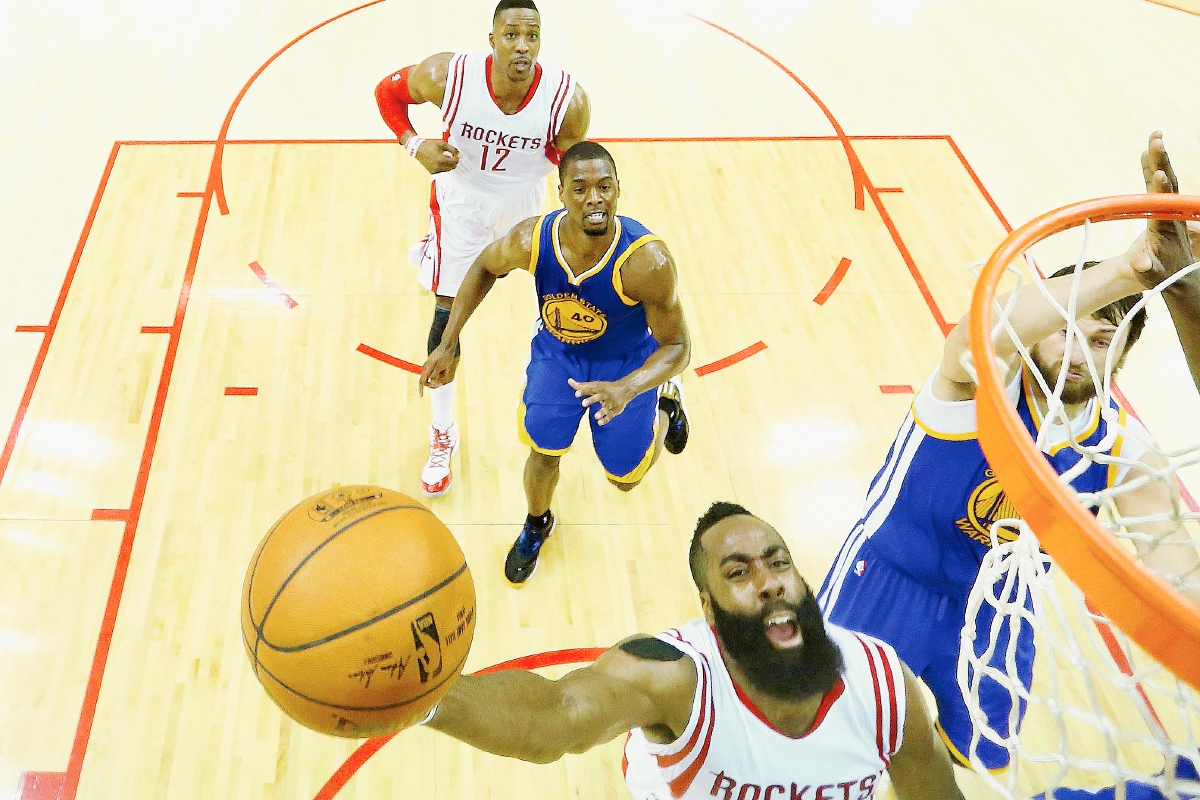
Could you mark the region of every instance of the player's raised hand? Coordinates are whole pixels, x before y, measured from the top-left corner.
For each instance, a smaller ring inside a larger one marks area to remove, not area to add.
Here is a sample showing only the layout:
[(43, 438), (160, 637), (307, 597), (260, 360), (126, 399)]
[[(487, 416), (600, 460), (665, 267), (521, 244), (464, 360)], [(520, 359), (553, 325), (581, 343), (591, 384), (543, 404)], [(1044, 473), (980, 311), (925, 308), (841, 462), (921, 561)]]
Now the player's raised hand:
[(459, 151), (453, 146), (446, 142), (439, 139), (426, 139), (417, 149), (415, 156), (416, 160), (432, 174), (452, 170), (457, 166), (459, 158)]
[(604, 425), (620, 414), (633, 398), (621, 382), (578, 382), (573, 379), (568, 379), (568, 385), (575, 390), (575, 396), (582, 399), (582, 404), (585, 408), (598, 404), (599, 408), (594, 415), (599, 425)]
[(454, 380), (458, 359), (455, 354), (456, 346), (447, 347), (444, 341), (431, 353), (423, 366), (419, 381), (419, 395), (423, 396), (424, 387), (437, 388), (449, 383)]
[[(1172, 220), (1149, 220), (1146, 237), (1146, 254), (1135, 263), (1139, 279), (1147, 288), (1151, 288), (1195, 261), (1193, 240), (1200, 244), (1200, 230), (1189, 230), (1185, 222)], [(1161, 131), (1155, 131), (1150, 136), (1148, 148), (1140, 157), (1147, 193), (1179, 193), (1179, 184), (1166, 152)]]

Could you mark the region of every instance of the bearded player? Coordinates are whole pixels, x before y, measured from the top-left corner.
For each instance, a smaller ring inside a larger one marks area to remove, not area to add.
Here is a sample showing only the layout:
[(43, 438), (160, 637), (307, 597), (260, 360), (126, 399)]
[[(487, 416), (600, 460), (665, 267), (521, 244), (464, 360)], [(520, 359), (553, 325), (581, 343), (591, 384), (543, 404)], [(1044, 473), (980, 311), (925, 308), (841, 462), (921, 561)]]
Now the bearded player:
[[(438, 54), (389, 75), (374, 90), (381, 115), (409, 154), (432, 174), (429, 233), (410, 252), (420, 283), (437, 297), (427, 343), (429, 353), (440, 343), (454, 299), (469, 267), (488, 244), (508, 232), (513, 225), (540, 212), (547, 176), (567, 148), (585, 138), (590, 118), (589, 97), (570, 75), (554, 65), (538, 61), (541, 39), (540, 15), (533, 0), (501, 0), (494, 12), (489, 51)], [(460, 442), (453, 418), (453, 383), (431, 390), (432, 414), (429, 456), (421, 475), (422, 490), (428, 497), (444, 494), (452, 485), (451, 459)], [(416, 133), (408, 115), (408, 106), (428, 102), (441, 107), (444, 131), (440, 139), (425, 139)]]
[(544, 764), (570, 753), (580, 753), (629, 731), (625, 752), (625, 780), (634, 800), (758, 799), (873, 798), (882, 772), (888, 771), (898, 800), (962, 800), (946, 750), (939, 745), (915, 678), (888, 644), (824, 623), (811, 591), (794, 567), (786, 543), (770, 525), (733, 503), (715, 503), (697, 523), (688, 559), (705, 617), (655, 636), (635, 635), (605, 652), (597, 661), (554, 682), (524, 670), (461, 677), (426, 720), (427, 725), (484, 751)]

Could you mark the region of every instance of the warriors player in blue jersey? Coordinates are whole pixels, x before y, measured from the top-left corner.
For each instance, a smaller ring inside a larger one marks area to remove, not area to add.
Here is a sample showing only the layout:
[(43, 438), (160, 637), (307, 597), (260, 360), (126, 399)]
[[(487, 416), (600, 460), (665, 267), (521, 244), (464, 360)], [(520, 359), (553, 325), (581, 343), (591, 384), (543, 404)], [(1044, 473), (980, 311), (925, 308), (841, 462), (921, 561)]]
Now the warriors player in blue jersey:
[[(820, 591), (819, 599), (828, 621), (887, 641), (932, 690), (938, 707), (940, 733), (955, 760), (966, 767), (973, 725), (956, 679), (957, 657), (967, 598), (991, 541), (990, 532), (994, 521), (1018, 516), (995, 478), (976, 439), (974, 379), (963, 363), (968, 347), (965, 317), (947, 339), (940, 366), (918, 393), (882, 467), (870, 486), (863, 514), (844, 543)], [(1089, 348), (1093, 365), (1101, 366), (1112, 348), (1117, 369), (1145, 326), (1144, 310), (1118, 335), (1118, 327), (1147, 287), (1156, 285), (1190, 261), (1182, 226), (1156, 222), (1124, 255), (1089, 265), (1079, 277), (1077, 304), (1082, 341), (1077, 336), (1069, 353), (1062, 317), (1037, 290), (1022, 292), (1009, 319), (1016, 334), (1029, 349), (1034, 368), (1054, 387), (1066, 359), (1067, 373), (1062, 398), (1070, 428), (1049, 416), (1045, 394), (1006, 336), (995, 343), (998, 356), (1010, 364), (1008, 392), (1032, 438), (1044, 431), (1046, 457), (1060, 475), (1077, 465), (1081, 456), (1067, 444), (1073, 437), (1086, 446), (1101, 444), (1107, 430), (1083, 348)], [(1113, 497), (1119, 514), (1128, 520), (1170, 509), (1174, 487), (1156, 480)], [(1167, 461), (1147, 445), (1151, 440), (1139, 423), (1118, 411), (1123, 429), (1106, 452), (1124, 459), (1162, 469)], [(1009, 691), (984, 678), (978, 699), (992, 730), (1009, 736), (1013, 708)], [(1029, 688), (1035, 647), (1028, 625), (1011, 644), (1003, 633), (997, 642), (994, 668), (1007, 671), (1006, 653), (1013, 646), (1017, 676)], [(1093, 492), (1125, 482), (1132, 467), (1092, 463), (1070, 482), (1079, 493)], [(1178, 191), (1158, 133), (1142, 162), (1150, 191)], [(1147, 565), (1162, 573), (1183, 574), (1182, 549), (1160, 548), (1140, 553)], [(987, 768), (998, 769), (1008, 765), (1009, 751), (982, 737), (976, 751)], [(1164, 296), (1173, 313), (1197, 313), (1195, 281), (1189, 289)], [(1065, 308), (1075, 268), (1069, 266), (1044, 284)], [(1180, 337), (1190, 362), (1200, 363), (1200, 337), (1181, 329)], [(993, 608), (986, 603), (972, 627), (987, 632)], [(1172, 529), (1169, 523), (1144, 524), (1138, 530), (1153, 535)]]
[(421, 387), (438, 387), (454, 379), (456, 348), (462, 328), (498, 278), (524, 268), (534, 273), (540, 311), (519, 412), (519, 438), (531, 448), (523, 475), (529, 515), (505, 562), (505, 575), (513, 585), (523, 585), (537, 567), (539, 550), (556, 525), (550, 506), (559, 475), (559, 459), (570, 448), (582, 416), (588, 414), (595, 449), (610, 482), (625, 492), (639, 484), (664, 447), (674, 454), (684, 450), (689, 427), (675, 378), (689, 364), (691, 344), (677, 291), (675, 264), (665, 244), (637, 221), (615, 215), (619, 189), (615, 162), (604, 147), (584, 141), (567, 150), (559, 164), (561, 210), (517, 224), (508, 235), (486, 248), (470, 268), (457, 295), (440, 345), (431, 354), (422, 371)]

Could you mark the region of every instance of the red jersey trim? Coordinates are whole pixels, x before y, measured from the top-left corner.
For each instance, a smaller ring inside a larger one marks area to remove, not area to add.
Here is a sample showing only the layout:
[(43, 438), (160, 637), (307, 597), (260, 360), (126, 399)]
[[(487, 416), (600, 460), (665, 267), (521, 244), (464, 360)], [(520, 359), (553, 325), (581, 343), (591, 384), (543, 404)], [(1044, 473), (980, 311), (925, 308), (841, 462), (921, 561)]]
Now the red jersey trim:
[[(841, 697), (845, 690), (844, 680), (840, 676), (835, 684), (824, 696), (809, 730), (799, 736), (792, 736), (776, 728), (763, 713), (743, 691), (731, 675), (731, 682), (739, 699), (747, 709), (772, 730), (787, 738), (794, 740), (804, 739), (816, 731), (827, 715), (835, 701)], [(714, 628), (713, 634), (723, 657), (723, 650)]]
[[(668, 782), (668, 786), (674, 798), (681, 798), (688, 790), (706, 760), (711, 745), (711, 741), (715, 728), (715, 698), (710, 703), (710, 715), (704, 742), (699, 753), (686, 770), (674, 779)], [(708, 671), (707, 659), (702, 654), (705, 664), (705, 671)]]
[(560, 78), (560, 85), (556, 90), (551, 102), (546, 138), (546, 144), (545, 149), (547, 158), (556, 166), (561, 158), (560, 152), (555, 148), (553, 144), (560, 126), (556, 121), (559, 108), (564, 101), (566, 90), (571, 84), (570, 78), (566, 72), (562, 72)]
[(541, 64), (535, 62), (533, 79), (530, 87), (525, 97), (515, 111), (510, 114), (504, 112), (494, 92), (491, 77), (491, 67), (495, 56), (489, 54), (486, 58), (485, 65), (485, 76), (489, 95), (498, 109), (507, 116), (515, 115), (524, 109), (532, 99), (538, 88), (542, 75), (542, 69)]
[(433, 267), (431, 283), (431, 291), (436, 295), (440, 282), (440, 275), (442, 260), (442, 238), (440, 206), (437, 199), (437, 183), (431, 180), (430, 208), (433, 222), (436, 253)]
[(456, 56), (453, 62), (453, 69), (449, 101), (446, 105), (446, 129), (447, 137), (451, 130), (463, 95), (465, 66), (466, 56)]
[(892, 669), (886, 654), (881, 645), (877, 644), (875, 646), (881, 661), (888, 689), (890, 720), (889, 743), (887, 754), (888, 762), (895, 753), (897, 748), (898, 726), (898, 708)]
[(661, 768), (668, 768), (683, 761), (693, 750), (706, 723), (711, 721), (711, 715), (710, 710), (715, 708), (715, 704), (709, 694), (708, 670), (699, 665), (701, 676), (701, 710), (696, 726), (690, 738), (683, 748), (676, 753), (663, 756), (656, 756), (657, 765)]
[(877, 747), (881, 760), (886, 762), (888, 758), (884, 747), (883, 717), (882, 698), (878, 675), (871, 649), (865, 641), (856, 635), (855, 637), (861, 644), (867, 657), (872, 678), (875, 695), (877, 739)]

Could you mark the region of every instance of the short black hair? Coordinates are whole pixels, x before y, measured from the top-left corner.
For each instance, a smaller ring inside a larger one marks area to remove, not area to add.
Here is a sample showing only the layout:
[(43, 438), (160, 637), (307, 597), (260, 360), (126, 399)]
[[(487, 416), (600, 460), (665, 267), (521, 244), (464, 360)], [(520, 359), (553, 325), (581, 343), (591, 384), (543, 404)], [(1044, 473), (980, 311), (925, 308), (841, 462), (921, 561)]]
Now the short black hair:
[(743, 515), (758, 518), (740, 504), (724, 501), (715, 501), (709, 508), (698, 520), (694, 532), (689, 551), (689, 566), (694, 583), (699, 591), (707, 591), (707, 581), (704, 575), (704, 549), (701, 543), (702, 537), (709, 529), (722, 520), (730, 516)]
[[(1141, 301), (1143, 295), (1139, 293), (1124, 297), (1094, 312), (1091, 316), (1099, 318), (1119, 327), (1121, 323), (1137, 303)], [(1148, 317), (1144, 306), (1134, 316), (1130, 322), (1124, 351), (1121, 358), (1127, 353), (1141, 336)], [(1068, 265), (1057, 270), (1048, 278), (1055, 278), (1074, 273), (1075, 265)], [(1083, 264), (1083, 269), (1088, 269), (1100, 263), (1099, 261), (1088, 261)]]
[(613, 177), (617, 179), (617, 168), (614, 159), (607, 149), (595, 142), (586, 140), (577, 143), (568, 149), (563, 155), (558, 166), (560, 185), (564, 183), (566, 171), (569, 165), (579, 161), (597, 159), (607, 160), (613, 169)]
[(533, 0), (500, 0), (496, 7), (493, 17), (493, 27), (503, 11), (515, 8), (519, 8), (530, 9), (540, 14)]

